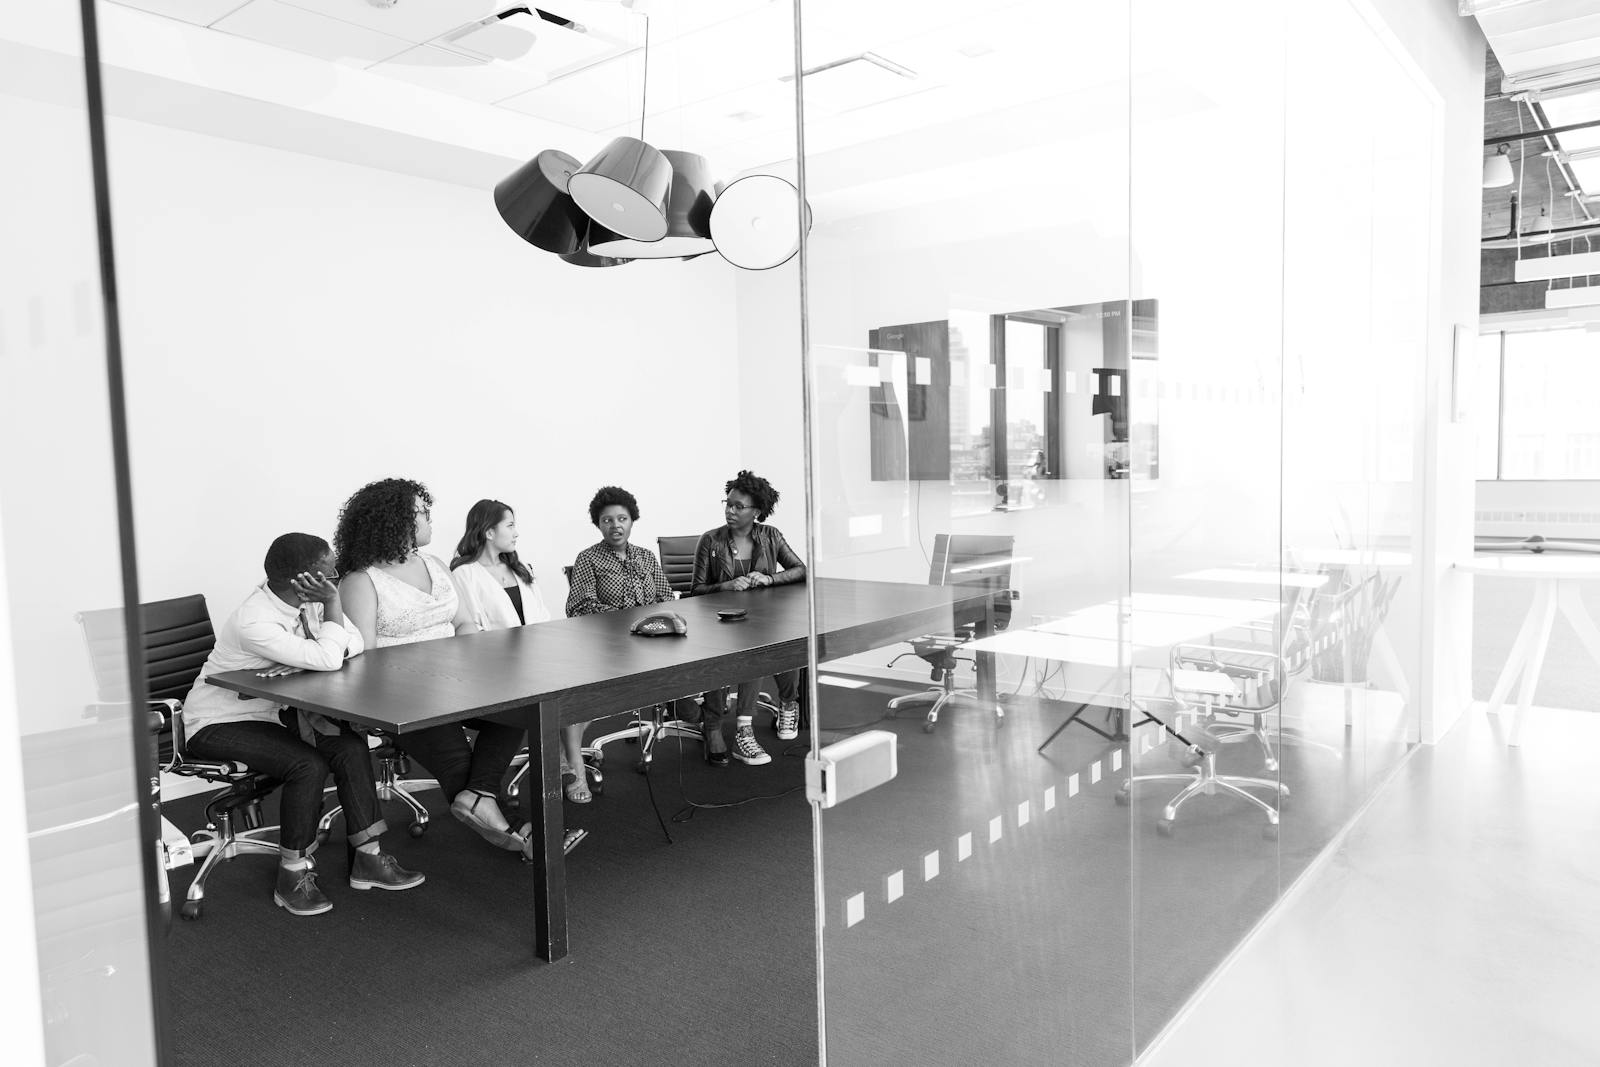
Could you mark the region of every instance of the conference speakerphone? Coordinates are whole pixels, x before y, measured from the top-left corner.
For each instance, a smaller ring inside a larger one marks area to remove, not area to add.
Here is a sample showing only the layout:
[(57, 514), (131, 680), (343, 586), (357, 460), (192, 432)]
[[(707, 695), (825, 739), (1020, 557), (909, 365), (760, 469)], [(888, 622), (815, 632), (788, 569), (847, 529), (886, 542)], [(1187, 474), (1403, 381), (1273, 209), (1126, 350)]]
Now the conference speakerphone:
[(896, 735), (889, 731), (869, 730), (822, 748), (816, 757), (808, 756), (806, 760), (806, 787), (807, 799), (824, 807), (831, 807), (893, 779), (897, 773)]

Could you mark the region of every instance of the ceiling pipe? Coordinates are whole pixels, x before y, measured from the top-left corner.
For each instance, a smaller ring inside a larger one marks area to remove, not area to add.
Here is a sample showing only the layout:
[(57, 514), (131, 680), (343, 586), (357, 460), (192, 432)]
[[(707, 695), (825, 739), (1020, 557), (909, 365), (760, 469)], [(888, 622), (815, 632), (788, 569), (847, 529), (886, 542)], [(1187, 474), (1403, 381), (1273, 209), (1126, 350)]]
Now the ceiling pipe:
[(1485, 146), (1524, 141), (1577, 130), (1600, 127), (1600, 119), (1515, 134), (1509, 134), (1486, 137), (1482, 141)]
[[(1558, 156), (1556, 160), (1556, 167), (1568, 188), (1569, 193), (1581, 194), (1583, 190), (1568, 162)], [(1541, 127), (1547, 126), (1545, 114), (1537, 102), (1529, 99), (1524, 99), (1520, 102), (1525, 106), (1535, 122)], [(1594, 217), (1590, 211), (1586, 202), (1580, 199), (1574, 202), (1587, 220)], [(1555, 131), (1546, 131), (1544, 141), (1549, 151), (1557, 151), (1558, 147), (1554, 139), (1550, 134)]]

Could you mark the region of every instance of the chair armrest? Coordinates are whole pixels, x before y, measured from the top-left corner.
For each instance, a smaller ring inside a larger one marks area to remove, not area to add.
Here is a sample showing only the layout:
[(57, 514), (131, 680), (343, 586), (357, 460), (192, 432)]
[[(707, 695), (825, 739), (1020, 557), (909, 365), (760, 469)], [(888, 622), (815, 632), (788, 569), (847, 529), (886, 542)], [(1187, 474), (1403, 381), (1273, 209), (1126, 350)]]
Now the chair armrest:
[(246, 763), (239, 761), (209, 761), (186, 759), (173, 763), (167, 770), (171, 773), (181, 776), (209, 778), (235, 778), (253, 773)]

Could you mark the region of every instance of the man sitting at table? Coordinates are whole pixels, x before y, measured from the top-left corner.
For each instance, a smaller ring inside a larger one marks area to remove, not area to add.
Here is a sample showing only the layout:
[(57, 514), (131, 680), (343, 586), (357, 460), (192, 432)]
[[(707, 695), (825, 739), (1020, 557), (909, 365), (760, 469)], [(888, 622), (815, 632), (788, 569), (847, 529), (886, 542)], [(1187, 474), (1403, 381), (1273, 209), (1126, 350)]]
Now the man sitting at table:
[(273, 901), (294, 916), (309, 916), (331, 911), (332, 904), (318, 886), (313, 858), (326, 778), (333, 773), (349, 841), (349, 881), (353, 889), (405, 890), (421, 884), (425, 876), (405, 869), (379, 846), (379, 837), (386, 828), (379, 811), (371, 759), (364, 735), (320, 716), (302, 715), (264, 698), (251, 698), (207, 683), (209, 675), (251, 668), (272, 676), (302, 670), (336, 670), (364, 649), (359, 631), (344, 620), (330, 546), (322, 538), (303, 533), (287, 533), (274, 540), (264, 560), (266, 579), (223, 624), (199, 677), (182, 707), (189, 756), (205, 760), (236, 761), (282, 782), (280, 801), (280, 861)]

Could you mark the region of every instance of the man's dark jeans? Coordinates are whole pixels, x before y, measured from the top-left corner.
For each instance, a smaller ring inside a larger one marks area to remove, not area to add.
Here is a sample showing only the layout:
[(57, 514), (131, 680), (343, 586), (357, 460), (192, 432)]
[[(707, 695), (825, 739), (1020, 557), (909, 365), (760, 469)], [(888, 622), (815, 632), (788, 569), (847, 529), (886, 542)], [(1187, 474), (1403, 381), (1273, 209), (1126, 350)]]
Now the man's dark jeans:
[[(357, 846), (377, 837), (386, 829), (378, 805), (371, 759), (365, 737), (345, 727), (336, 734), (315, 734), (315, 746), (300, 739), (293, 727), (255, 720), (206, 725), (187, 741), (186, 753), (202, 760), (234, 760), (281, 781), (279, 846), (286, 851), (300, 853), (312, 851), (322, 810), (324, 785), (329, 773), (333, 773), (350, 845)], [(285, 724), (295, 721), (293, 712), (284, 712)]]

